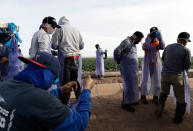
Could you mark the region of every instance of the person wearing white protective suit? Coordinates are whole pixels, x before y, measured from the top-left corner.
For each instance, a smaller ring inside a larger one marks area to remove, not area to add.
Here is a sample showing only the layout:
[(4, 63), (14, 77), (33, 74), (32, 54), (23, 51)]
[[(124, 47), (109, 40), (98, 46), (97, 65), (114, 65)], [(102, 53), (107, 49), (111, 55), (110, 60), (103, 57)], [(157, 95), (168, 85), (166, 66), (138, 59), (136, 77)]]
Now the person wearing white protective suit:
[(103, 51), (97, 43), (95, 46), (97, 50), (96, 51), (96, 74), (98, 78), (103, 78), (104, 74), (104, 59), (107, 59), (105, 58), (107, 57), (103, 58), (103, 55), (107, 56), (107, 50)]
[(178, 124), (182, 122), (186, 107), (185, 97), (184, 88), (184, 78), (183, 73), (185, 69), (186, 71), (190, 68), (191, 64), (191, 55), (189, 49), (185, 47), (190, 40), (190, 34), (186, 32), (182, 32), (178, 34), (177, 43), (171, 44), (167, 46), (164, 50), (162, 58), (163, 62), (163, 66), (161, 80), (161, 93), (159, 97), (159, 101), (157, 107), (156, 105), (156, 109), (155, 114), (157, 118), (160, 118), (164, 109), (166, 100), (170, 92), (170, 87), (172, 84), (174, 91), (174, 92), (176, 99), (176, 110), (175, 114), (174, 119), (173, 118), (174, 123)]
[[(61, 17), (58, 23), (61, 27), (55, 31), (52, 37), (51, 43), (52, 45), (52, 49), (58, 50), (58, 58), (60, 62), (61, 68), (62, 68), (60, 73), (59, 82), (61, 86), (71, 81), (76, 81), (78, 76), (79, 61), (78, 63), (78, 61), (80, 53), (80, 50), (84, 48), (84, 43), (81, 35), (79, 31), (75, 27), (71, 26), (71, 25), (68, 19), (64, 16), (62, 17)], [(70, 98), (70, 93), (67, 93), (63, 95), (63, 100), (61, 101), (65, 104), (67, 104)], [(80, 93), (80, 90), (75, 93), (76, 97), (77, 99)]]
[(131, 37), (129, 36), (124, 40), (121, 43), (114, 51), (114, 59), (121, 67), (121, 74), (123, 82), (123, 99), (121, 107), (126, 110), (130, 112), (135, 112), (135, 108), (131, 105), (138, 105), (139, 90), (138, 87), (138, 60), (136, 44), (137, 44), (141, 41), (144, 36), (142, 32), (136, 31)]
[[(153, 27), (150, 29), (150, 33), (147, 36), (143, 45), (142, 48), (144, 50), (145, 54), (142, 64), (142, 71), (141, 90), (141, 97), (140, 101), (144, 104), (147, 104), (146, 95), (147, 97), (148, 93), (151, 93), (153, 94), (153, 101), (156, 105), (157, 104), (159, 95), (161, 90), (161, 74), (162, 64), (161, 62), (159, 50), (163, 50), (165, 48), (165, 44), (162, 38), (161, 32), (159, 31), (157, 27)], [(148, 88), (149, 88), (149, 92), (148, 92)]]
[(60, 26), (56, 23), (56, 19), (54, 17), (48, 16), (49, 17), (45, 17), (43, 20), (39, 30), (36, 32), (34, 34), (31, 41), (31, 46), (29, 50), (30, 59), (31, 58), (35, 57), (35, 55), (39, 52), (46, 52), (50, 54), (51, 54), (51, 53), (50, 36), (48, 35), (51, 35), (55, 30), (55, 28), (60, 28)]

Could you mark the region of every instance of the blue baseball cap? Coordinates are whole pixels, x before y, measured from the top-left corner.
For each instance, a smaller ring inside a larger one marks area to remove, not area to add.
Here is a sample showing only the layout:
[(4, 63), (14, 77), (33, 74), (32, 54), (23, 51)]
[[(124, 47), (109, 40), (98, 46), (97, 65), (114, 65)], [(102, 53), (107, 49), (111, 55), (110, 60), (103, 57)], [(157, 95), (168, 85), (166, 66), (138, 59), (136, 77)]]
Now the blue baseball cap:
[(36, 64), (37, 66), (41, 66), (40, 67), (49, 69), (52, 73), (58, 77), (59, 77), (60, 69), (61, 71), (60, 64), (57, 58), (50, 54), (46, 52), (41, 52), (39, 53), (35, 56), (35, 57), (31, 59), (20, 56), (18, 58), (23, 62), (27, 64), (32, 63)]

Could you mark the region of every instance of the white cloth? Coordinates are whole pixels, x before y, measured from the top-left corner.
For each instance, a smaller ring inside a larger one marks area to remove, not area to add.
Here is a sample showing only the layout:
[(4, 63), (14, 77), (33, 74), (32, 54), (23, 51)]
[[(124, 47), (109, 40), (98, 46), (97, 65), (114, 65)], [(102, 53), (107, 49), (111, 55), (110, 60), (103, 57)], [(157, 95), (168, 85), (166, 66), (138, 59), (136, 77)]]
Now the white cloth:
[[(188, 76), (186, 71), (185, 70), (183, 74), (184, 76), (184, 84), (185, 88), (184, 89), (185, 97), (185, 101), (187, 105), (186, 108), (186, 112), (190, 114), (191, 106), (191, 100), (190, 89), (190, 85), (188, 80)], [(176, 100), (173, 89), (173, 86), (171, 86), (170, 91), (170, 96), (172, 96), (174, 101), (174, 104), (176, 104)]]
[(80, 54), (80, 50), (84, 48), (84, 43), (82, 39), (82, 37), (80, 33), (77, 29), (70, 25), (68, 20), (64, 17), (61, 17), (59, 21), (59, 25), (62, 27), (58, 29), (57, 28), (53, 35), (51, 41), (53, 50), (54, 49), (58, 49), (60, 53), (61, 52), (62, 52), (64, 57), (71, 56), (76, 56)]
[(31, 46), (29, 50), (30, 59), (31, 58), (33, 58), (36, 54), (38, 52), (47, 52), (51, 54), (50, 41), (50, 37), (48, 33), (47, 33), (42, 29), (38, 30), (40, 31), (35, 32), (32, 38), (31, 42)]
[(96, 52), (96, 75), (100, 75), (104, 76), (104, 60), (103, 56), (104, 52), (102, 49), (97, 49)]
[(80, 85), (81, 88), (82, 86), (82, 57), (80, 53), (78, 61), (79, 64), (78, 69), (78, 78), (77, 79)]

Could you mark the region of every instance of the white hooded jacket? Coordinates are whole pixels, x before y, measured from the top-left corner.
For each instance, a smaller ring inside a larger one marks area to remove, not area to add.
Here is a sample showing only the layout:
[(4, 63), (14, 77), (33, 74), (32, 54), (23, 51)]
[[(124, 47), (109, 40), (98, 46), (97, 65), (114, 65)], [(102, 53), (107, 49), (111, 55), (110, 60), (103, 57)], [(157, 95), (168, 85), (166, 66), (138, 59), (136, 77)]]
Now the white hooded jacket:
[(54, 49), (58, 49), (58, 51), (62, 53), (64, 57), (72, 56), (76, 56), (80, 54), (80, 50), (83, 49), (84, 45), (84, 43), (82, 39), (82, 37), (80, 33), (77, 29), (70, 25), (70, 23), (68, 19), (64, 16), (62, 17), (61, 17), (58, 23), (61, 27), (62, 28), (56, 29), (56, 30), (53, 35), (51, 41), (53, 50)]

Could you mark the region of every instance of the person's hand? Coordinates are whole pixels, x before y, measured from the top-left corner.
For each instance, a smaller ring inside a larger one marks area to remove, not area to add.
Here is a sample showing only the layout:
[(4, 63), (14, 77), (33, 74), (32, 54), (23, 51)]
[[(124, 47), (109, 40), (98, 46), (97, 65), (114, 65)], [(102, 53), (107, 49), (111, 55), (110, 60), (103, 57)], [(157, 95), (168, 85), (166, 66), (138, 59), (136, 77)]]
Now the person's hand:
[(0, 62), (4, 63), (8, 62), (8, 58), (4, 57), (2, 57), (0, 61)]
[(78, 88), (78, 85), (76, 81), (72, 81), (67, 83), (63, 86), (61, 86), (62, 95), (64, 93), (70, 93), (72, 90), (72, 88), (75, 92)]
[(83, 82), (83, 87), (84, 89), (88, 89), (91, 90), (94, 86), (94, 81), (91, 77), (89, 74)]

